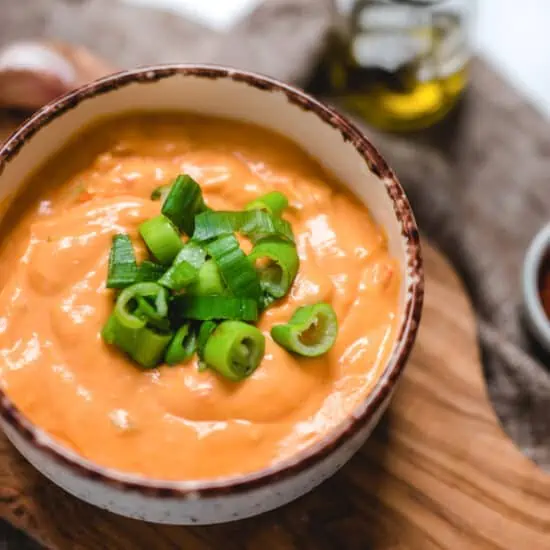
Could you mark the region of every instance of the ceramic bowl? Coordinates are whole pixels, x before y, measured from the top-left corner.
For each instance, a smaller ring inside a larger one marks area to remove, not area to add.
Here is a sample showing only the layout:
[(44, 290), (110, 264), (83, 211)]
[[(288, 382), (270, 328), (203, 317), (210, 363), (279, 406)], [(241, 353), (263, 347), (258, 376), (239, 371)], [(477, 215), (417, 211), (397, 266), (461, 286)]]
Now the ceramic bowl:
[(249, 121), (286, 135), (316, 158), (368, 206), (376, 221), (384, 227), (388, 237), (390, 252), (398, 259), (402, 270), (397, 339), (390, 357), (374, 389), (346, 419), (321, 440), (290, 458), (250, 474), (203, 481), (186, 480), (172, 481), (151, 479), (98, 466), (62, 446), (24, 416), (4, 393), (0, 392), (1, 424), (7, 436), (26, 459), (47, 477), (70, 493), (90, 503), (122, 515), (154, 522), (177, 524), (207, 524), (229, 521), (254, 515), (280, 506), (309, 491), (339, 469), (363, 444), (386, 408), (413, 346), (421, 314), (423, 295), (423, 275), (418, 231), (409, 203), (399, 182), (380, 154), (356, 127), (335, 111), (299, 90), (263, 76), (216, 66), (174, 65), (146, 68), (116, 74), (89, 84), (44, 107), (25, 123), (0, 149), (0, 214), (24, 184), (27, 176), (73, 136), (95, 119), (131, 110), (176, 109)]
[(540, 298), (539, 287), (540, 272), (544, 261), (550, 253), (550, 223), (539, 231), (531, 243), (525, 257), (522, 276), (522, 285), (525, 315), (525, 318), (531, 332), (545, 349), (550, 352), (550, 321), (545, 312)]

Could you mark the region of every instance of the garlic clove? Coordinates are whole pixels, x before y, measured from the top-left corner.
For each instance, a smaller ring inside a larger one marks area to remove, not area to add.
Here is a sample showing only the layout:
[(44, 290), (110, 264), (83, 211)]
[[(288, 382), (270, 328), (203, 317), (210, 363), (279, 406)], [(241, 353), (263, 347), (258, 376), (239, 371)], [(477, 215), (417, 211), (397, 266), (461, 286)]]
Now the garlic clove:
[(0, 50), (0, 107), (17, 108), (28, 110), (34, 110), (61, 95), (89, 81), (112, 72), (112, 68), (107, 64), (83, 48), (66, 44), (34, 42), (16, 42)]

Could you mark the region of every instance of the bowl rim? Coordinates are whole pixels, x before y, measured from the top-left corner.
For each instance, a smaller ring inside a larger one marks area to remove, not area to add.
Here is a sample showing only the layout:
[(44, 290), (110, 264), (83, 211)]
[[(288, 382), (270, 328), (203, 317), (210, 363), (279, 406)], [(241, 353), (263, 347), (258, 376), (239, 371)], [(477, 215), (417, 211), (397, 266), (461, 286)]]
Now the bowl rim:
[(215, 65), (193, 63), (156, 65), (118, 72), (91, 82), (56, 99), (39, 110), (19, 127), (0, 148), (0, 176), (8, 163), (14, 159), (27, 140), (53, 120), (87, 100), (135, 83), (143, 84), (154, 83), (176, 75), (212, 79), (228, 79), (254, 87), (263, 91), (284, 93), (291, 104), (311, 113), (340, 132), (344, 142), (350, 142), (365, 161), (370, 171), (384, 184), (400, 226), (405, 248), (405, 273), (407, 285), (404, 310), (393, 349), (374, 387), (346, 418), (313, 444), (284, 459), (254, 472), (201, 480), (176, 480), (158, 479), (98, 465), (72, 451), (56, 441), (23, 415), (0, 387), (0, 417), (24, 440), (59, 464), (69, 467), (73, 474), (104, 483), (115, 488), (163, 498), (211, 498), (229, 494), (235, 494), (270, 485), (294, 476), (317, 464), (346, 442), (370, 420), (390, 395), (403, 370), (414, 344), (421, 316), (424, 292), (424, 276), (419, 233), (412, 210), (403, 188), (392, 170), (377, 150), (355, 125), (332, 108), (297, 88), (270, 77), (239, 69)]
[(527, 250), (523, 264), (522, 281), (523, 296), (525, 313), (532, 332), (542, 346), (543, 346), (550, 352), (550, 321), (545, 311), (540, 297), (539, 284), (539, 277), (542, 264), (548, 254), (550, 254), (550, 222), (539, 230), (531, 242)]

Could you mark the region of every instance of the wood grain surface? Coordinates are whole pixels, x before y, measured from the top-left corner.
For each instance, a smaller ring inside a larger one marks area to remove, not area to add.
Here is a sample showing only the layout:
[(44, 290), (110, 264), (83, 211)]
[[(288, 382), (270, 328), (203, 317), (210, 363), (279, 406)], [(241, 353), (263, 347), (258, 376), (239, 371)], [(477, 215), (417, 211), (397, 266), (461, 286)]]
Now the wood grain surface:
[(208, 549), (315, 550), (335, 549), (350, 550), (513, 549), (544, 550), (550, 548), (550, 479), (525, 458), (504, 435), (488, 401), (479, 357), (474, 316), (463, 288), (452, 269), (439, 253), (427, 245), (425, 251), (427, 276), (425, 312), (416, 348), (389, 410), (372, 437), (357, 454), (338, 474), (308, 495), (276, 511), (255, 518), (221, 526), (184, 528), (157, 526), (115, 516), (78, 501), (46, 480), (21, 458), (4, 437), (0, 437), (0, 515), (47, 546), (56, 549), (162, 550), (167, 549), (204, 550)]

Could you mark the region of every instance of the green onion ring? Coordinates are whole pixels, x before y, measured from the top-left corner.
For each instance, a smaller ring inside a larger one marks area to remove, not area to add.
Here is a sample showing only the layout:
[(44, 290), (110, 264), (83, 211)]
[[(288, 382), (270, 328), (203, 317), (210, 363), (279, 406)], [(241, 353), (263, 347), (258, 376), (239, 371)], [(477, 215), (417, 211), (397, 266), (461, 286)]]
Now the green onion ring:
[(195, 352), (197, 347), (197, 337), (195, 332), (191, 327), (189, 323), (184, 323), (176, 332), (166, 351), (165, 360), (167, 364), (172, 365), (184, 362), (191, 358)]
[(314, 357), (324, 354), (334, 345), (338, 331), (338, 321), (332, 306), (326, 303), (321, 302), (313, 305), (304, 306), (297, 309), (287, 324), (276, 325), (271, 328), (271, 335), (276, 342), (289, 351), (308, 357)]
[(288, 200), (284, 194), (277, 191), (274, 191), (261, 196), (247, 204), (245, 208), (247, 210), (262, 210), (275, 217), (280, 217), (284, 209), (288, 207)]
[(204, 360), (207, 365), (229, 380), (239, 381), (249, 376), (258, 367), (265, 353), (265, 337), (259, 329), (249, 324), (238, 321), (225, 321), (216, 327), (208, 339), (204, 348)]
[(269, 264), (260, 267), (256, 266), (259, 275), (261, 288), (266, 294), (276, 298), (280, 298), (286, 295), (290, 288), (298, 271), (299, 263), (299, 259), (295, 245), (287, 241), (274, 238), (269, 238), (261, 240), (257, 243), (248, 257), (253, 263), (265, 258), (269, 259)]
[(140, 233), (148, 248), (155, 257), (163, 264), (170, 264), (174, 259), (183, 246), (180, 236), (177, 229), (167, 217), (159, 215), (142, 223), (139, 228)]

